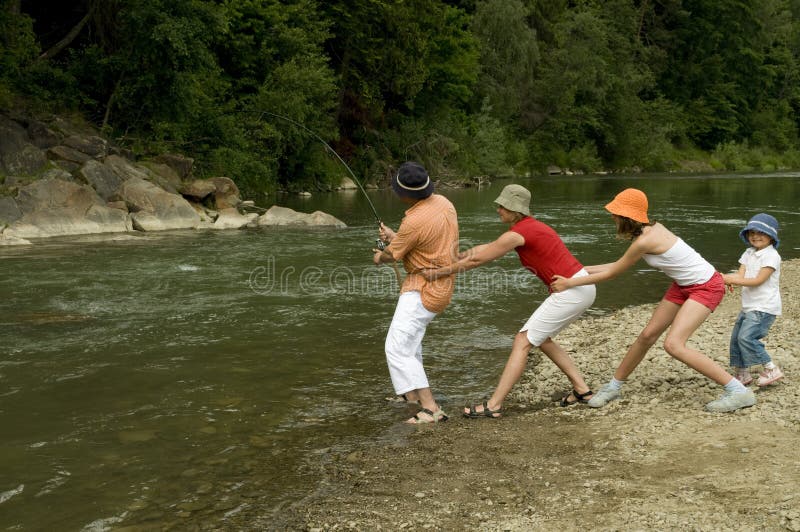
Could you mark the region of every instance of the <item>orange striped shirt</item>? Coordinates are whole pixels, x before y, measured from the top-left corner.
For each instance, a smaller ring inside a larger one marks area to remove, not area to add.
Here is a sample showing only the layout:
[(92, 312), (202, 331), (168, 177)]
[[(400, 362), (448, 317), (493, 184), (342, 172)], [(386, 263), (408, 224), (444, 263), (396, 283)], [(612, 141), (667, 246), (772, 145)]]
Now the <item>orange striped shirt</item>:
[(439, 313), (449, 305), (454, 289), (455, 276), (446, 276), (433, 281), (428, 281), (417, 272), (422, 269), (450, 266), (457, 260), (458, 240), (459, 239), (457, 213), (451, 202), (443, 196), (434, 194), (427, 198), (419, 201), (407, 210), (395, 237), (387, 248), (395, 260), (402, 260), (407, 275), (401, 288), (401, 293), (416, 290), (420, 292), (423, 306), (429, 311)]

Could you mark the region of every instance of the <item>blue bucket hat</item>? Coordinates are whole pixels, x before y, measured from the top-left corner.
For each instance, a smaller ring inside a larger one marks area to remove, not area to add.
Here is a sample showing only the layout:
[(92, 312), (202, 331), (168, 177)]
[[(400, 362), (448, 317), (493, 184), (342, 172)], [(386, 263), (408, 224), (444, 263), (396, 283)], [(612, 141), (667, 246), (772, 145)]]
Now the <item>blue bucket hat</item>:
[(776, 219), (772, 216), (765, 213), (759, 213), (752, 217), (744, 228), (740, 231), (740, 237), (745, 244), (749, 246), (750, 244), (746, 234), (750, 230), (754, 230), (768, 235), (773, 240), (775, 248), (778, 248), (779, 244), (778, 231), (779, 225)]

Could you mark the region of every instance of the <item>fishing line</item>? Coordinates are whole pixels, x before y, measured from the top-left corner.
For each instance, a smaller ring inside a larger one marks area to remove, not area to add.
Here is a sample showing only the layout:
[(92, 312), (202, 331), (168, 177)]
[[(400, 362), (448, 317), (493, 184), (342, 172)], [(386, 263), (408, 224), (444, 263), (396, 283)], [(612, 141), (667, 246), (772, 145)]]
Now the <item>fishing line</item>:
[[(284, 120), (298, 127), (312, 136), (324, 145), (339, 161), (347, 170), (355, 183), (367, 201), (372, 212), (379, 227), (382, 225), (382, 221), (366, 191), (359, 180), (351, 169), (336, 151), (319, 135), (302, 124), (286, 116), (267, 111), (262, 111), (262, 116), (267, 115)], [(396, 276), (398, 282), (398, 286), (402, 285), (400, 273), (396, 261), (392, 263)], [(380, 239), (376, 239), (376, 247), (382, 251), (386, 248), (386, 242)]]
[(361, 183), (352, 170), (333, 148), (323, 139), (319, 135), (302, 124), (288, 117), (278, 114), (266, 111), (262, 111), (262, 116), (265, 114), (282, 119), (300, 128), (314, 137), (322, 143), (341, 163), (347, 170), (355, 183), (363, 194), (369, 205), (379, 226), (381, 225), (382, 221), (374, 206)]

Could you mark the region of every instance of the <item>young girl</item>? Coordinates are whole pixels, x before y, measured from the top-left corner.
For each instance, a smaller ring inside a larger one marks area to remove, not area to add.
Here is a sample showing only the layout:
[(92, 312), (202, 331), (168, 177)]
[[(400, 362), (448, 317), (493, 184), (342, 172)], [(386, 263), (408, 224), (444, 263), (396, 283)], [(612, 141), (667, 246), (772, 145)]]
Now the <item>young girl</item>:
[(649, 322), (629, 349), (610, 382), (604, 385), (589, 402), (589, 406), (598, 408), (620, 397), (621, 386), (665, 330), (669, 329), (663, 345), (668, 354), (724, 387), (724, 393), (721, 398), (706, 404), (706, 410), (714, 412), (728, 412), (754, 405), (756, 401), (754, 394), (707, 356), (687, 346), (688, 339), (718, 305), (724, 296), (724, 283), (721, 275), (694, 250), (660, 223), (649, 221), (647, 214), (648, 202), (645, 194), (637, 189), (630, 188), (621, 192), (605, 207), (613, 216), (619, 237), (630, 240), (631, 244), (623, 256), (613, 263), (586, 267), (590, 275), (571, 279), (556, 275), (550, 287), (557, 293), (580, 285), (610, 280), (631, 267), (640, 259), (668, 275), (674, 281), (655, 310)]
[[(476, 246), (459, 255), (459, 261), (450, 266), (422, 272), (430, 280), (468, 270), (499, 258), (512, 250), (516, 250), (523, 265), (547, 284), (553, 275), (563, 275), (572, 279), (588, 275), (582, 266), (567, 249), (562, 240), (552, 228), (531, 216), (529, 208), (531, 194), (525, 187), (514, 184), (505, 187), (495, 202), (500, 220), (509, 225), (509, 230), (493, 242)], [(504, 400), (524, 371), (530, 349), (535, 346), (540, 348), (570, 380), (573, 390), (561, 400), (561, 406), (585, 403), (593, 394), (567, 352), (553, 340), (557, 333), (579, 317), (594, 301), (597, 292), (592, 284), (550, 295), (536, 310), (514, 339), (512, 350), (497, 387), (489, 400), (480, 405), (465, 407), (463, 415), (470, 418), (499, 418)]]
[(728, 285), (742, 286), (742, 309), (737, 318), (732, 332), (730, 344), (730, 363), (736, 373), (737, 379), (745, 385), (749, 384), (753, 379), (749, 372), (749, 366), (762, 364), (764, 368), (757, 381), (757, 386), (766, 386), (783, 378), (783, 373), (779, 367), (773, 363), (761, 340), (767, 333), (770, 327), (782, 310), (782, 305), (779, 287), (781, 257), (776, 250), (779, 245), (777, 220), (768, 214), (760, 213), (751, 218), (740, 234), (740, 238), (749, 246), (739, 259), (740, 267), (737, 273), (723, 275), (724, 282)]

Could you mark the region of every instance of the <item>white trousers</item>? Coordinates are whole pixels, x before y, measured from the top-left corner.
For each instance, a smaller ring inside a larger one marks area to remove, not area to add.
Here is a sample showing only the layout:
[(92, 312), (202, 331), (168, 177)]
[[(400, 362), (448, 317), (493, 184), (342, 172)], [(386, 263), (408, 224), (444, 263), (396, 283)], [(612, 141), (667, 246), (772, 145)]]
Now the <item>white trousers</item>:
[[(548, 338), (552, 338), (581, 315), (594, 302), (596, 295), (596, 285), (584, 285), (571, 288), (565, 291), (550, 294), (535, 311), (519, 332), (527, 331), (527, 338), (534, 347), (538, 347), (545, 342)], [(589, 274), (582, 268), (573, 278), (582, 277)]]
[(422, 305), (420, 291), (408, 291), (399, 296), (394, 316), (388, 331), (385, 343), (385, 351), (391, 379), (396, 394), (401, 395), (413, 390), (430, 387), (423, 366), (421, 345), (427, 326), (437, 314), (429, 311)]

